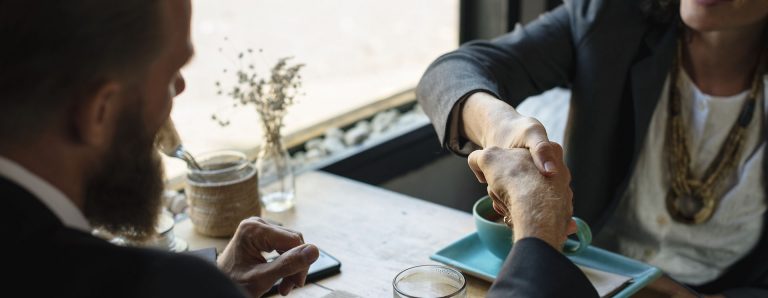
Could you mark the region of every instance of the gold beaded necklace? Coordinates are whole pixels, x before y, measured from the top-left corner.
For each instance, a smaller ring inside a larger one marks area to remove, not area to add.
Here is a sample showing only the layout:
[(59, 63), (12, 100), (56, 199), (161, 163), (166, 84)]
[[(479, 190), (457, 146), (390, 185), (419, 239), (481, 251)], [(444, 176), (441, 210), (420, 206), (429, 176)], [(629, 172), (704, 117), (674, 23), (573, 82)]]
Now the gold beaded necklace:
[(677, 86), (678, 74), (682, 68), (682, 42), (678, 40), (677, 55), (671, 70), (670, 80), (667, 126), (665, 142), (667, 161), (671, 176), (670, 187), (666, 197), (666, 207), (671, 216), (675, 221), (687, 224), (698, 224), (706, 222), (711, 218), (718, 206), (719, 202), (724, 194), (725, 178), (735, 170), (745, 142), (747, 128), (753, 117), (759, 96), (762, 96), (763, 86), (762, 74), (765, 73), (765, 51), (760, 57), (752, 82), (751, 89), (739, 115), (726, 138), (720, 150), (701, 178), (695, 178), (690, 168), (691, 159), (688, 148), (686, 134), (688, 130), (682, 118), (682, 112), (680, 92)]

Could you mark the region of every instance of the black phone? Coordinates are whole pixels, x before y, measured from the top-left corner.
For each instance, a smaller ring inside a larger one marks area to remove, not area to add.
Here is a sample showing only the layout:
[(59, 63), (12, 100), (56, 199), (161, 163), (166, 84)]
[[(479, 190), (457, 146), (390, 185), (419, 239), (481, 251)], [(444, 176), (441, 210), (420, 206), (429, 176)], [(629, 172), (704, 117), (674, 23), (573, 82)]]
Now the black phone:
[[(340, 272), (341, 264), (337, 259), (321, 250), (319, 250), (319, 256), (317, 260), (310, 266), (306, 280), (306, 284), (334, 275)], [(264, 295), (269, 295), (278, 293), (278, 287), (280, 280)], [(276, 256), (268, 261), (271, 261), (278, 256)]]

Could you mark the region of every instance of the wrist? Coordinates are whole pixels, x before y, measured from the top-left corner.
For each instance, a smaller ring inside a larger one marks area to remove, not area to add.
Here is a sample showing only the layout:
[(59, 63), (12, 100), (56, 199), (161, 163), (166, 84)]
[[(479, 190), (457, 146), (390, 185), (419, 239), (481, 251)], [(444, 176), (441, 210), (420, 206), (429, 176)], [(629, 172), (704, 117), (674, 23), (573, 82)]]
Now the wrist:
[[(468, 97), (461, 106), (460, 114), (461, 118), (460, 132), (461, 136), (479, 145), (484, 148), (495, 146), (504, 147), (505, 144), (498, 144), (494, 131), (500, 123), (504, 123), (510, 120), (520, 116), (514, 108), (492, 95), (484, 92), (476, 92)], [(503, 130), (506, 129), (498, 127)]]
[(561, 251), (564, 243), (564, 238), (562, 237), (562, 233), (557, 233), (554, 228), (533, 224), (526, 225), (518, 223), (514, 225), (513, 231), (514, 237), (514, 243), (521, 239), (528, 238), (536, 238), (541, 240), (553, 247), (556, 251)]

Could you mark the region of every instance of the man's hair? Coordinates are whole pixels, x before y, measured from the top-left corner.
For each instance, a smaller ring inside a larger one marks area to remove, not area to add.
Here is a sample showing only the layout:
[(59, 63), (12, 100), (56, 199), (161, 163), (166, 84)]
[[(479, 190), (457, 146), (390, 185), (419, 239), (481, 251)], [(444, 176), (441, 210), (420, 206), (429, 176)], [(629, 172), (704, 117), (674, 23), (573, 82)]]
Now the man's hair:
[(78, 100), (93, 93), (108, 80), (117, 80), (129, 78), (147, 67), (152, 59), (160, 50), (163, 31), (161, 19), (161, 0), (0, 0), (0, 143), (21, 141), (28, 137), (34, 137), (60, 117)]

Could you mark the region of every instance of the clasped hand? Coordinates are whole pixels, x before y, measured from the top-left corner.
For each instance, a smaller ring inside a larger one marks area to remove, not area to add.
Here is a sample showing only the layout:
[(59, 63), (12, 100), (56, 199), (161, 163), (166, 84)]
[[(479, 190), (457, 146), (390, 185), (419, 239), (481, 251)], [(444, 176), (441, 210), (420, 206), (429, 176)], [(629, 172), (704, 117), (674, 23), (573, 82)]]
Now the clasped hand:
[[(542, 175), (536, 166), (528, 149), (503, 149), (495, 147), (474, 151), (469, 155), (468, 162), (470, 167), (480, 182), (488, 184), (487, 191), (493, 202), (494, 209), (505, 218), (505, 222), (512, 228), (515, 241), (527, 237), (536, 237), (546, 242), (555, 248), (560, 250), (568, 235), (576, 232), (576, 225), (571, 219), (573, 210), (572, 205), (572, 199), (573, 195), (569, 185), (571, 177), (561, 158), (554, 161), (559, 171), (549, 177)], [(549, 144), (558, 155), (562, 157), (562, 148), (556, 143)]]

